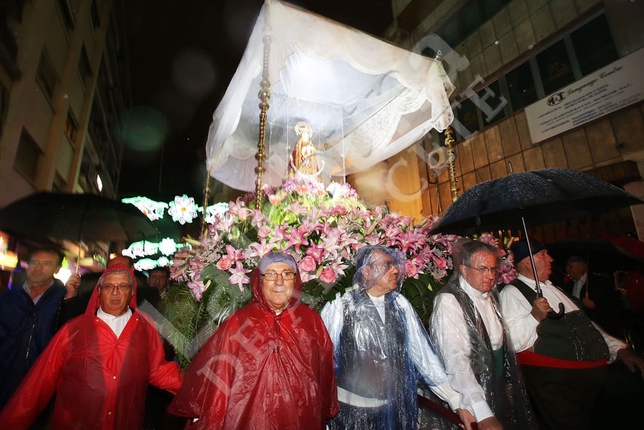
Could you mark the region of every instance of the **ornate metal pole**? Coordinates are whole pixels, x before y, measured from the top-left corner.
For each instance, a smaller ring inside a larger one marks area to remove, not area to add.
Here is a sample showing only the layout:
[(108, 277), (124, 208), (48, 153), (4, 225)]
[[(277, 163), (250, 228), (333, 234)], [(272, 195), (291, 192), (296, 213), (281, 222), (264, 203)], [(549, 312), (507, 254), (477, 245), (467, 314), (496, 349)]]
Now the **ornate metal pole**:
[[(455, 170), (455, 166), (456, 154), (453, 146), (454, 140), (452, 136), (452, 128), (448, 125), (445, 131), (445, 146), (448, 151), (448, 160), (450, 180), (450, 186), (452, 201), (455, 202), (458, 198), (458, 186), (456, 174)], [(442, 63), (442, 53), (439, 49), (436, 53), (435, 59)]]
[(200, 238), (206, 238), (208, 234), (208, 229), (206, 220), (208, 203), (209, 203), (210, 191), (210, 186), (209, 188), (210, 180), (210, 173), (206, 170), (206, 181), (204, 193), (203, 211), (201, 227), (201, 233)]
[(271, 27), (269, 23), (269, 2), (266, 2), (264, 33), (263, 41), (264, 45), (263, 60), (263, 68), (261, 86), (258, 96), (261, 101), (259, 105), (260, 109), (259, 137), (258, 142), (258, 151), (255, 157), (258, 161), (258, 165), (255, 169), (256, 176), (255, 199), (255, 208), (261, 209), (262, 185), (262, 178), (267, 169), (263, 166), (266, 158), (265, 149), (265, 142), (267, 111), (270, 108), (268, 102), (270, 98), (269, 63), (269, 58), (271, 38)]
[(445, 131), (445, 146), (447, 147), (448, 151), (449, 177), (450, 175), (450, 188), (453, 202), (458, 199), (458, 189), (459, 191), (455, 169), (455, 164), (456, 156), (455, 151), (453, 146), (454, 140), (452, 136), (452, 130), (450, 126), (448, 126)]

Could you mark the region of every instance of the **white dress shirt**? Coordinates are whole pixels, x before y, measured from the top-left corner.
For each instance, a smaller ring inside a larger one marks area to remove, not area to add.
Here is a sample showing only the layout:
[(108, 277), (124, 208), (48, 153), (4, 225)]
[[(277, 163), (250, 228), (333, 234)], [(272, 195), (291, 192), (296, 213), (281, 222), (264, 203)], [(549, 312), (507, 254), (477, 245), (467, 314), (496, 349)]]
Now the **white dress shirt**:
[[(531, 314), (532, 305), (514, 285), (507, 285), (501, 292), (501, 307), (504, 319), (508, 327), (510, 340), (516, 352), (527, 350), (533, 346), (538, 336), (536, 330), (539, 323)], [(565, 313), (579, 310), (578, 306), (562, 291), (548, 280), (540, 283), (541, 289), (551, 308), (558, 312), (559, 303), (564, 303)], [(627, 347), (625, 343), (609, 335), (598, 326), (593, 323), (604, 339), (610, 352), (610, 363), (616, 359), (618, 350)], [(518, 279), (536, 291), (536, 285), (535, 281), (522, 275), (518, 275)]]
[[(473, 414), (478, 422), (494, 415), (486, 401), (486, 393), (477, 381), (470, 364), (471, 349), (469, 332), (461, 307), (456, 298), (451, 294), (439, 294), (435, 301), (431, 320), (432, 330), (437, 332), (437, 346), (445, 360), (445, 365), (451, 387), (460, 394), (460, 407), (467, 409)], [(483, 293), (470, 286), (461, 275), (459, 279), (461, 287), (470, 298), (479, 313), (488, 333), (491, 345), (494, 350), (501, 348), (503, 344), (503, 329), (495, 311), (489, 293)]]
[(97, 317), (104, 321), (112, 330), (115, 334), (117, 338), (120, 336), (126, 325), (132, 315), (132, 310), (128, 307), (126, 312), (119, 316), (115, 316), (104, 312), (100, 306), (97, 312)]
[(581, 290), (585, 284), (587, 279), (587, 273), (585, 273), (582, 277), (577, 280), (575, 280), (573, 288), (572, 293), (573, 296), (579, 299), (581, 299), (580, 295), (581, 291)]
[[(415, 311), (407, 299), (401, 295), (397, 295), (394, 301), (395, 305), (402, 314), (405, 322), (407, 337), (408, 353), (417, 370), (433, 392), (450, 405), (453, 410), (459, 407), (458, 402), (459, 396), (450, 385), (447, 379), (440, 360), (430, 345), (428, 337)], [(334, 300), (326, 304), (321, 313), (322, 318), (332, 341), (336, 348), (340, 341), (340, 336), (344, 323), (343, 318), (344, 306), (355, 307), (351, 293), (345, 293), (344, 302), (339, 293)], [(385, 297), (379, 298), (369, 296), (385, 322), (384, 313)], [(356, 396), (342, 389), (344, 398), (340, 399), (345, 403), (353, 404), (351, 400)]]

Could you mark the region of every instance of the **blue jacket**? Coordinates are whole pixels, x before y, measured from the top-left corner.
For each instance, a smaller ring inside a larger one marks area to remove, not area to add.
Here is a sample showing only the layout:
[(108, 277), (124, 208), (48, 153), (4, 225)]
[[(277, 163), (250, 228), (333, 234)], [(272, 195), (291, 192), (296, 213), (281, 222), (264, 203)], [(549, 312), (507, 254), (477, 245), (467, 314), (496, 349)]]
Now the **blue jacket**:
[(37, 358), (43, 351), (55, 333), (60, 306), (66, 293), (65, 287), (61, 281), (54, 279), (54, 283), (43, 295), (35, 306), (21, 284), (0, 294), (0, 410), (5, 405)]

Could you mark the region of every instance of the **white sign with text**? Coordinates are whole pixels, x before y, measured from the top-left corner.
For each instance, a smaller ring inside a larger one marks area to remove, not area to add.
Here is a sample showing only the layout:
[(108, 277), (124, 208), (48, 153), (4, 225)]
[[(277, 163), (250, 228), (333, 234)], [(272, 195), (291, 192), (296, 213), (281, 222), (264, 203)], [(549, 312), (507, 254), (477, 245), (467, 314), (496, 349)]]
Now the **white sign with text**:
[(622, 58), (578, 81), (525, 108), (526, 115), (531, 137), (533, 143), (537, 143), (591, 121), (634, 103), (644, 100), (644, 80), (641, 73), (644, 68), (644, 48), (626, 57)]

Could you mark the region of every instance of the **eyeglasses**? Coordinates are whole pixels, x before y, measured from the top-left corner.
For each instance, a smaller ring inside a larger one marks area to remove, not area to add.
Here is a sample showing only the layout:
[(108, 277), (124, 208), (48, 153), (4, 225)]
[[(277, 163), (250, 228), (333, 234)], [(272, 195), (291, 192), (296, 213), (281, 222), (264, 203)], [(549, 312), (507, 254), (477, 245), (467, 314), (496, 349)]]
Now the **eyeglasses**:
[(497, 276), (500, 272), (500, 268), (498, 267), (491, 267), (483, 266), (477, 267), (469, 266), (464, 264), (464, 266), (471, 268), (475, 270), (476, 270), (482, 274), (489, 274), (495, 276)]
[(105, 291), (112, 292), (115, 290), (118, 292), (124, 291), (128, 292), (127, 291), (132, 288), (132, 286), (128, 284), (120, 284), (116, 285), (108, 284), (104, 284), (106, 285), (101, 285), (100, 288)]
[(291, 280), (295, 279), (296, 274), (293, 272), (288, 271), (286, 272), (278, 273), (270, 271), (262, 274), (261, 275), (265, 280), (270, 281), (275, 281), (279, 275), (280, 276), (281, 276), (283, 280)]

